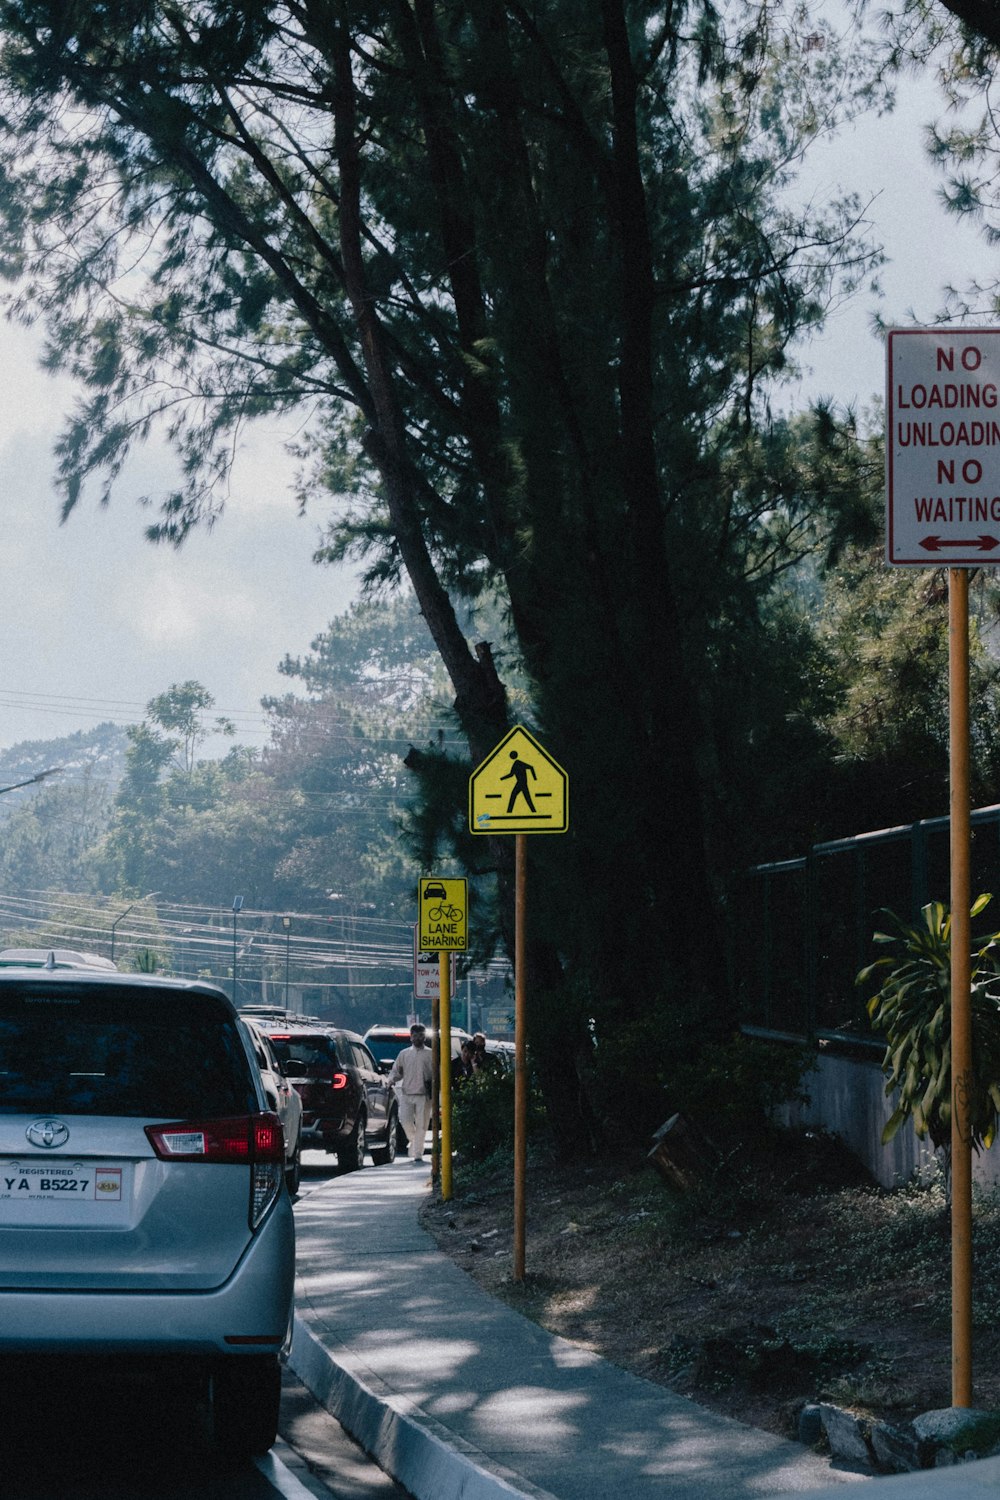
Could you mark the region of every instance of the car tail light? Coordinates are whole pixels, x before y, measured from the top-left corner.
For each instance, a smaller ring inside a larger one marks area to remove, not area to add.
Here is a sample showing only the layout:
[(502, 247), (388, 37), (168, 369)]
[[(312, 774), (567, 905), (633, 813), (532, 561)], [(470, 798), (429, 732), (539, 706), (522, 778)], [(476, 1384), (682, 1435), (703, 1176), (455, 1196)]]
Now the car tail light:
[(340, 1090), (345, 1089), (348, 1085), (348, 1074), (338, 1071), (333, 1074), (331, 1081), (331, 1086), (333, 1090)]
[(251, 1168), (250, 1227), (255, 1230), (282, 1186), (285, 1161), (285, 1150), (282, 1126), (278, 1115), (268, 1112), (206, 1121), (182, 1122), (146, 1127), (145, 1131), (155, 1153), (160, 1160), (231, 1164), (248, 1164)]

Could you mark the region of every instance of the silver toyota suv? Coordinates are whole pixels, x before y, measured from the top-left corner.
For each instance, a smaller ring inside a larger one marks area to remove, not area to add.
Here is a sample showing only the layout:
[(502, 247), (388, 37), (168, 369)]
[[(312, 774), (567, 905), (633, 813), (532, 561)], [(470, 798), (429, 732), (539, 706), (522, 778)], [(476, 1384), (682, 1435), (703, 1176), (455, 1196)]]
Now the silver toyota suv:
[(0, 1354), (108, 1355), (195, 1379), (207, 1400), (216, 1444), (236, 1460), (267, 1451), (275, 1439), (280, 1391), (279, 1356), (289, 1336), (294, 1272), (294, 1232), (281, 1123), (268, 1106), (250, 1042), (227, 997), (213, 986), (78, 967), (0, 967)]

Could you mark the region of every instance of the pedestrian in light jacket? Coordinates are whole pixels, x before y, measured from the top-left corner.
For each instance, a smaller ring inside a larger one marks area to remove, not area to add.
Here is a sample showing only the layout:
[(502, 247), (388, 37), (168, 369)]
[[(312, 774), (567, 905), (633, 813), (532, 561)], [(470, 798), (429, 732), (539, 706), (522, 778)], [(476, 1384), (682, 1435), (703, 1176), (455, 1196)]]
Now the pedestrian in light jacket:
[(389, 1075), (390, 1085), (399, 1081), (400, 1121), (409, 1144), (410, 1160), (422, 1163), (431, 1105), (433, 1066), (431, 1050), (426, 1046), (426, 1031), (422, 1024), (416, 1023), (410, 1027), (411, 1046), (398, 1054)]

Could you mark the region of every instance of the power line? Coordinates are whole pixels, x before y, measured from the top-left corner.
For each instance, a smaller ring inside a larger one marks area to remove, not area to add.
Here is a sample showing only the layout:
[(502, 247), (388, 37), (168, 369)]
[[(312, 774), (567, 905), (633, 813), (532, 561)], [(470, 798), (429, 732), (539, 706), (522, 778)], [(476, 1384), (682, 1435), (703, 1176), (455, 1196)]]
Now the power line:
[[(243, 910), (234, 928), (237, 953), (242, 942), (245, 962), (252, 951), (254, 962), (281, 968), (289, 950), (294, 954), (296, 970), (308, 974), (334, 969), (357, 970), (371, 969), (413, 971), (413, 923), (365, 914), (321, 914)], [(110, 942), (111, 924), (122, 902), (59, 892), (38, 891), (16, 896), (0, 893), (0, 921), (37, 935), (37, 946), (78, 946), (98, 948)], [(155, 947), (167, 941), (173, 949), (206, 958), (221, 957), (224, 973), (235, 941), (232, 914), (227, 908), (165, 903), (149, 908), (150, 915), (142, 921), (143, 903), (137, 902), (130, 924), (119, 928), (116, 941), (120, 952), (131, 946)], [(336, 936), (323, 937), (314, 931), (286, 934), (279, 924), (284, 914), (302, 927), (340, 928)], [(510, 967), (504, 958), (496, 958), (474, 969), (473, 974), (505, 975)], [(349, 981), (350, 988), (361, 984)]]
[[(31, 692), (0, 687), (0, 707), (45, 714), (82, 717), (98, 722), (106, 721), (117, 725), (141, 723), (147, 716), (147, 702), (128, 699), (108, 699), (66, 694)], [(271, 709), (213, 706), (210, 712), (213, 717), (229, 719), (242, 732), (266, 736), (279, 727), (294, 728), (298, 722), (318, 724), (337, 722), (345, 713), (345, 708), (332, 706), (325, 710), (321, 700), (289, 697), (276, 699), (276, 707)], [(408, 743), (408, 736), (370, 736), (361, 731), (351, 732), (344, 730), (333, 739), (345, 743), (399, 745)], [(434, 722), (413, 725), (409, 737), (430, 738), (437, 736), (439, 725)], [(301, 722), (281, 711), (281, 705), (286, 703), (308, 716)], [(401, 683), (421, 685), (421, 678), (387, 678), (388, 685)], [(460, 745), (461, 739), (455, 738), (445, 742)], [(205, 725), (209, 734), (216, 733), (211, 725)], [(372, 686), (383, 687), (387, 685), (376, 682)]]

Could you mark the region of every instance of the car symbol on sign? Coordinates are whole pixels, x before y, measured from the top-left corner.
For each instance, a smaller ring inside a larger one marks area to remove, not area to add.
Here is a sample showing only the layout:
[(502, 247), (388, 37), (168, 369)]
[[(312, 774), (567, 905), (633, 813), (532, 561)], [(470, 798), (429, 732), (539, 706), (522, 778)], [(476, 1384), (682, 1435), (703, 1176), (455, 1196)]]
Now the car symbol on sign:
[(447, 892), (444, 886), (439, 882), (432, 882), (425, 885), (423, 892), (423, 896), (425, 900), (437, 899), (442, 900), (447, 899)]

